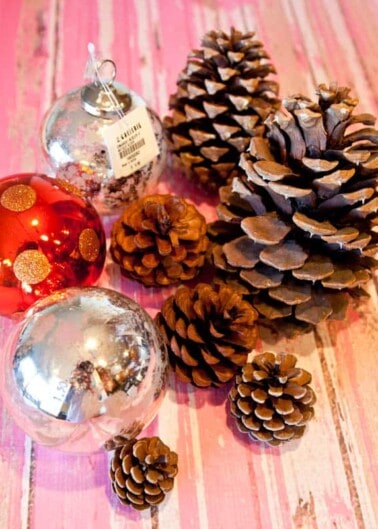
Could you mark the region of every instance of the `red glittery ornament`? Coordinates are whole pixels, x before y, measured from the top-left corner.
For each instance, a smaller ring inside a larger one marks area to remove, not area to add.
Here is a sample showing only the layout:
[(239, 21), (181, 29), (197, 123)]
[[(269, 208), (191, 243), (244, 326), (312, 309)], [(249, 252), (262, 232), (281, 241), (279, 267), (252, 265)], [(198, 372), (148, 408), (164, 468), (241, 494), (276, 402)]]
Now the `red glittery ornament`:
[(25, 310), (36, 300), (60, 289), (72, 286), (94, 285), (100, 275), (105, 261), (106, 245), (105, 234), (98, 213), (80, 194), (73, 186), (40, 174), (31, 173), (13, 175), (0, 180), (0, 315), (9, 315)]

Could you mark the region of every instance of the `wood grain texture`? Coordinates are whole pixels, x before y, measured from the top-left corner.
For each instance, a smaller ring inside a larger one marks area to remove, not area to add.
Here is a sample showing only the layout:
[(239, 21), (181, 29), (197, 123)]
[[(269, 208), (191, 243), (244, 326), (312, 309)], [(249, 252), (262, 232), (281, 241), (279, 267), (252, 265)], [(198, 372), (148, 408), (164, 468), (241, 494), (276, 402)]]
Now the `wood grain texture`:
[[(200, 391), (180, 383), (171, 374), (168, 393), (157, 418), (144, 433), (158, 435), (179, 454), (179, 472), (173, 493), (159, 508), (140, 513), (120, 505), (111, 493), (107, 476), (108, 458), (106, 452), (82, 457), (64, 454), (35, 445), (14, 423), (0, 402), (0, 529), (124, 529), (244, 529), (378, 529), (378, 415), (375, 410), (378, 386), (375, 370), (378, 334), (376, 281), (370, 284), (370, 299), (349, 310), (347, 321), (320, 325), (316, 332), (290, 341), (283, 339), (273, 344), (261, 340), (258, 349), (285, 350), (300, 355), (300, 364), (313, 373), (313, 386), (317, 394), (316, 417), (301, 440), (281, 448), (268, 448), (248, 441), (229, 420), (226, 407), (227, 389)], [(282, 96), (301, 91), (312, 97), (319, 82), (348, 84), (360, 101), (359, 110), (378, 114), (378, 0), (123, 0), (0, 0), (0, 177), (22, 171), (45, 170), (38, 143), (38, 132), (43, 115), (57, 97), (82, 84), (88, 42), (93, 41), (102, 55), (112, 57), (118, 65), (118, 79), (142, 95), (162, 116), (168, 111), (168, 100), (190, 49), (197, 47), (204, 32), (213, 28), (255, 30), (268, 49), (279, 74)], [(118, 268), (108, 260), (100, 284), (125, 292), (154, 315), (172, 290), (148, 289), (121, 278)], [(162, 178), (159, 190), (180, 193), (194, 202), (210, 221), (215, 218), (215, 199), (210, 200), (169, 168)], [(0, 318), (0, 343), (3, 351), (13, 323)]]

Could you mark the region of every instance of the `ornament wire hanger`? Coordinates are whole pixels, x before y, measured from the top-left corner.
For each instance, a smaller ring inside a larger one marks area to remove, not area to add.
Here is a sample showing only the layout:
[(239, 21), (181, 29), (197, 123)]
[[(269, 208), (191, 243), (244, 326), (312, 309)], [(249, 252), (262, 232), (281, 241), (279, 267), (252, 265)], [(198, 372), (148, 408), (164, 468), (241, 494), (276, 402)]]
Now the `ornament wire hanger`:
[[(116, 63), (110, 59), (106, 59), (100, 62), (96, 57), (96, 51), (93, 43), (89, 41), (88, 48), (89, 58), (86, 67), (85, 76), (91, 78), (95, 84), (100, 84), (105, 93), (108, 97), (120, 119), (125, 116), (120, 104), (114, 93), (109, 87), (113, 82), (116, 76)], [(111, 65), (111, 73), (110, 78), (104, 78), (102, 72)]]

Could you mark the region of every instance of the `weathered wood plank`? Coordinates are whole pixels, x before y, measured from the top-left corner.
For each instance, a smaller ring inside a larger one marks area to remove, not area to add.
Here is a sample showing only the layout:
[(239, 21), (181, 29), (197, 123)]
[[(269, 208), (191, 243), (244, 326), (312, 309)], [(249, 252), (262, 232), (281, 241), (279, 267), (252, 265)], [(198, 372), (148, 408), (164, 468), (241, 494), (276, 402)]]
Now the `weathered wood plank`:
[[(156, 420), (148, 428), (145, 435), (158, 435), (179, 453), (180, 470), (174, 491), (167, 502), (150, 512), (139, 513), (120, 505), (111, 493), (107, 476), (108, 456), (104, 453), (80, 457), (56, 452), (33, 444), (13, 422), (6, 410), (0, 405), (0, 453), (1, 493), (0, 527), (29, 529), (75, 527), (149, 529), (218, 529), (224, 527), (264, 529), (375, 529), (378, 525), (378, 421), (375, 407), (378, 385), (374, 372), (377, 337), (377, 293), (372, 283), (370, 300), (349, 311), (347, 322), (323, 324), (315, 333), (290, 341), (282, 339), (279, 343), (260, 342), (258, 349), (287, 350), (300, 356), (300, 364), (313, 373), (313, 386), (317, 393), (316, 417), (301, 440), (281, 449), (266, 448), (250, 441), (237, 431), (227, 412), (227, 389), (201, 391), (181, 384), (171, 374), (168, 393)], [(149, 105), (163, 115), (168, 111), (168, 95), (174, 91), (176, 80), (190, 50), (199, 46), (202, 35), (208, 30), (233, 26), (254, 31), (265, 44), (277, 68), (282, 96), (300, 91), (314, 97), (318, 81), (350, 85), (361, 102), (358, 110), (377, 112), (378, 51), (377, 30), (378, 1), (342, 0), (253, 0), (246, 2), (227, 0), (98, 0), (94, 2), (62, 0), (0, 0), (0, 124), (0, 176), (44, 167), (38, 148), (38, 130), (43, 114), (55, 98), (82, 84), (88, 42), (94, 42), (101, 56), (114, 58), (118, 67), (118, 79), (145, 97)], [(148, 289), (123, 278), (109, 257), (99, 285), (123, 291), (154, 315), (172, 290)], [(175, 192), (193, 201), (209, 221), (215, 218), (215, 200), (200, 192), (177, 173), (167, 169), (158, 188), (162, 192)], [(3, 351), (12, 323), (0, 317), (0, 345)], [(105, 222), (108, 235), (112, 219)]]

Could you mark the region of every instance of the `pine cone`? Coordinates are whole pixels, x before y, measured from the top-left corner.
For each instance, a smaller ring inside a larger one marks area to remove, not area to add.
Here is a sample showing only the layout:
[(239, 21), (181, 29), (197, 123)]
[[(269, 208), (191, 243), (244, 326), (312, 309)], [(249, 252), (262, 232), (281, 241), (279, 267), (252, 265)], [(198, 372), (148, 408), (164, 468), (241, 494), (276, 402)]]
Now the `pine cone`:
[(313, 417), (314, 413), (312, 406), (315, 402), (315, 395), (312, 389), (308, 385), (311, 381), (311, 375), (306, 371), (295, 366), (297, 360), (294, 355), (282, 353), (277, 355), (268, 352), (256, 356), (251, 363), (245, 365), (235, 379), (235, 383), (229, 394), (231, 416), (235, 417), (239, 431), (247, 433), (252, 439), (265, 442), (271, 445), (278, 445), (290, 440), (298, 438), (303, 435), (306, 423)]
[(158, 437), (151, 437), (131, 440), (122, 447), (117, 448), (112, 459), (110, 469), (110, 476), (113, 490), (121, 502), (138, 510), (144, 510), (163, 501), (167, 492), (173, 488), (174, 478), (178, 472), (177, 461), (177, 454), (169, 449)]
[(141, 282), (147, 286), (164, 286), (192, 279), (204, 264), (208, 243), (208, 239), (206, 235), (206, 221), (193, 205), (178, 197), (171, 195), (152, 195), (139, 199), (126, 208), (121, 216), (114, 224), (112, 229), (110, 250), (114, 261), (120, 265), (123, 273), (128, 276)]
[[(281, 328), (307, 330), (324, 319), (344, 317), (348, 299), (345, 293), (352, 293), (371, 278), (370, 268), (377, 265), (373, 257), (377, 251), (378, 198), (377, 187), (378, 165), (378, 130), (361, 125), (373, 125), (375, 118), (369, 114), (353, 115), (357, 100), (349, 98), (349, 89), (320, 86), (318, 90), (319, 102), (315, 103), (300, 95), (283, 100), (283, 108), (268, 120), (268, 139), (252, 138), (248, 152), (242, 154), (240, 164), (244, 171), (243, 175), (233, 180), (232, 185), (221, 190), (217, 221), (209, 227), (209, 232), (216, 242), (213, 252), (214, 263), (224, 275), (238, 281), (250, 293), (253, 304), (262, 317), (282, 323)], [(348, 126), (360, 124), (360, 129), (349, 133)]]
[(171, 96), (169, 105), (172, 112), (172, 117), (166, 117), (164, 123), (175, 162), (182, 167), (189, 178), (208, 190), (214, 192), (238, 173), (238, 165), (240, 154), (248, 146), (250, 137), (263, 134), (264, 130), (263, 122), (272, 110), (279, 106), (277, 81), (265, 79), (271, 73), (276, 73), (273, 65), (268, 61), (269, 57), (263, 47), (262, 43), (256, 40), (252, 32), (244, 34), (232, 28), (230, 35), (220, 31), (211, 31), (204, 36), (201, 49), (192, 51), (188, 58), (187, 64), (177, 80), (178, 91)]
[(248, 302), (242, 300), (240, 296), (231, 289), (225, 286), (218, 288), (200, 282), (193, 290), (183, 286), (178, 289), (175, 295), (169, 297), (165, 302), (160, 313), (156, 317), (156, 322), (167, 345), (171, 366), (181, 380), (191, 383), (199, 387), (213, 386), (218, 387), (227, 382), (233, 377), (238, 368), (246, 362), (248, 354), (255, 345), (257, 337), (257, 329), (255, 325), (257, 314)]

